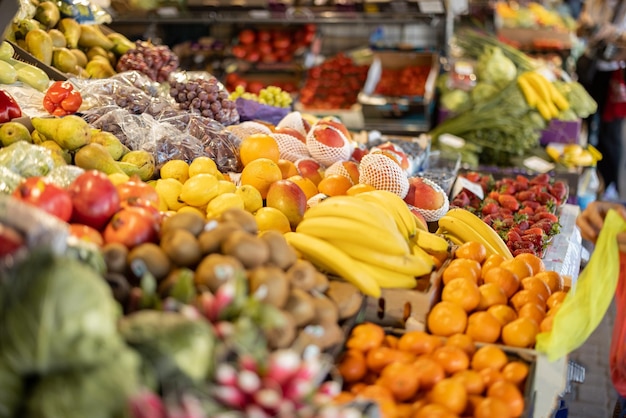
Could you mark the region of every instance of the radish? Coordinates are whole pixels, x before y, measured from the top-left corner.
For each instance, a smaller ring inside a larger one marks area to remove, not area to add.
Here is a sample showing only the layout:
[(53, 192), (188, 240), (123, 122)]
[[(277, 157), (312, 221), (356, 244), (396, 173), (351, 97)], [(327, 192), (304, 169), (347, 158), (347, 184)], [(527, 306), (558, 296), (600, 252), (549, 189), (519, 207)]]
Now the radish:
[(253, 396), (255, 402), (262, 407), (269, 410), (276, 410), (279, 406), (281, 402), (282, 398), (282, 393), (272, 388), (263, 388), (256, 392)]
[(261, 380), (257, 373), (247, 370), (242, 370), (237, 377), (237, 385), (241, 391), (247, 394), (252, 394), (256, 392), (260, 389), (261, 385)]
[(277, 382), (282, 385), (296, 373), (301, 364), (301, 360), (299, 356), (295, 351), (288, 349), (283, 349), (272, 352), (270, 355), (267, 374), (267, 377)]
[(227, 386), (235, 386), (237, 382), (237, 372), (235, 368), (229, 364), (225, 363), (222, 363), (217, 366), (215, 373), (215, 378), (216, 382), (222, 385)]
[(218, 337), (222, 339), (226, 339), (230, 337), (234, 334), (235, 330), (234, 324), (229, 321), (220, 321), (214, 324), (214, 329)]
[(203, 291), (199, 296), (196, 303), (199, 311), (207, 318), (210, 319), (210, 314), (213, 308), (212, 307), (215, 302), (215, 298), (213, 294), (207, 291)]
[(234, 281), (227, 281), (219, 286), (219, 287), (215, 293), (215, 302), (212, 307), (211, 315), (214, 320), (220, 319), (222, 313), (233, 301), (235, 297), (236, 291), (236, 286)]
[(246, 418), (270, 418), (271, 416), (265, 412), (262, 408), (256, 405), (248, 405), (245, 412), (246, 414)]
[(226, 405), (231, 407), (240, 409), (244, 407), (247, 402), (247, 398), (244, 393), (240, 391), (237, 387), (231, 386), (217, 386), (213, 388), (215, 397), (222, 403)]
[(239, 367), (243, 370), (247, 370), (251, 371), (259, 373), (258, 372), (259, 366), (257, 361), (252, 355), (242, 354), (241, 355), (239, 359)]
[(307, 379), (293, 379), (285, 385), (284, 390), (284, 397), (292, 401), (297, 404), (304, 400), (304, 398), (314, 391), (314, 387), (313, 382)]
[(130, 400), (131, 415), (135, 418), (165, 418), (165, 408), (161, 399), (159, 396), (152, 392), (147, 390), (142, 390)]

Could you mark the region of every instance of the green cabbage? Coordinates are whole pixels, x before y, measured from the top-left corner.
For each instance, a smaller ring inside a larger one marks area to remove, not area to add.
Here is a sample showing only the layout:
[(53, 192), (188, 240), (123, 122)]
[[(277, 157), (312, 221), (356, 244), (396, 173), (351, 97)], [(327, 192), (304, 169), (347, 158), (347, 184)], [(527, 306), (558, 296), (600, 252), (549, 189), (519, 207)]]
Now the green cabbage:
[(479, 56), (476, 68), (476, 73), (479, 81), (490, 83), (498, 87), (502, 87), (514, 80), (517, 75), (517, 68), (514, 62), (503, 54), (502, 49), (496, 46), (486, 46), (484, 52)]
[(441, 105), (446, 109), (454, 112), (460, 109), (469, 102), (470, 98), (469, 94), (462, 90), (452, 90), (443, 94), (440, 99)]
[(471, 91), (470, 96), (473, 102), (476, 103), (485, 102), (500, 91), (497, 87), (491, 84), (484, 82), (479, 82)]

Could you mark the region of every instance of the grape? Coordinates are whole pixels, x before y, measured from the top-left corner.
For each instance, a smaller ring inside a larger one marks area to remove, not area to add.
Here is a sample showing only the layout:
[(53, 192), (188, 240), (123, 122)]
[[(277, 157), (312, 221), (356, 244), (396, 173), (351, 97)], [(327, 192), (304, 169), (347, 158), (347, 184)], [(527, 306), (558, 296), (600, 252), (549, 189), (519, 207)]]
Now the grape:
[(121, 72), (135, 70), (144, 74), (154, 81), (163, 82), (167, 81), (171, 72), (178, 68), (179, 64), (179, 60), (177, 56), (168, 46), (162, 45), (155, 46), (151, 42), (145, 41), (137, 41), (135, 48), (128, 51), (120, 57), (116, 65), (116, 71)]
[(242, 98), (248, 100), (256, 101), (262, 104), (284, 108), (289, 108), (292, 103), (292, 98), (289, 93), (276, 86), (269, 86), (260, 90), (258, 95), (248, 92), (246, 92), (242, 86), (237, 86), (234, 91), (230, 95), (230, 99), (235, 100), (238, 98)]
[(186, 82), (173, 82), (170, 88), (170, 96), (174, 98), (179, 105), (181, 109), (189, 109), (198, 113), (205, 117), (210, 118), (224, 125), (231, 125), (239, 122), (239, 115), (236, 110), (236, 105), (229, 97), (228, 93), (219, 87), (217, 79), (213, 78), (208, 79), (200, 78), (187, 80)]

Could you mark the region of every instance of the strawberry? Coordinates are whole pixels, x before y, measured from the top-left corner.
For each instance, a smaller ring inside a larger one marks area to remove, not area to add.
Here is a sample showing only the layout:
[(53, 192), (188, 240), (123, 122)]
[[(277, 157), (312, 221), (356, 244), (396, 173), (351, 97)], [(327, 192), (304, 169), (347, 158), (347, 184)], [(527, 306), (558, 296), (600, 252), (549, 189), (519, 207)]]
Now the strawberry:
[(517, 190), (527, 190), (529, 186), (529, 179), (526, 177), (522, 175), (517, 175), (515, 179), (515, 185)]
[(500, 211), (500, 207), (497, 203), (493, 202), (489, 202), (484, 205), (483, 206), (481, 210), (482, 215), (485, 216), (492, 214), (498, 213)]
[(504, 194), (499, 197), (498, 201), (502, 207), (515, 211), (519, 210), (519, 201), (513, 196), (508, 194)]
[(517, 232), (514, 230), (512, 229), (508, 231), (506, 235), (506, 241), (509, 243), (511, 243), (522, 240), (521, 239), (521, 235)]
[(543, 205), (547, 205), (551, 204), (552, 205), (556, 205), (556, 198), (549, 193), (547, 192), (540, 192), (536, 197), (536, 201)]
[(533, 208), (528, 206), (524, 206), (516, 213), (521, 214), (530, 215), (534, 214), (534, 212)]
[(522, 201), (521, 205), (524, 207), (529, 207), (536, 211), (536, 210), (540, 205), (541, 204), (533, 200), (524, 200), (526, 201)]
[(509, 195), (513, 195), (516, 193), (516, 189), (514, 185), (513, 184), (505, 183), (499, 189), (500, 194)]
[(529, 201), (534, 201), (536, 197), (536, 195), (533, 191), (527, 190), (523, 191), (521, 191), (516, 194), (516, 198), (520, 201), (526, 201), (531, 200)]
[(550, 193), (551, 194), (560, 202), (561, 202), (567, 197), (568, 191), (568, 186), (562, 181), (557, 181), (548, 188)]
[(476, 172), (468, 172), (464, 174), (464, 177), (471, 182), (478, 183), (480, 182), (481, 178), (482, 177), (480, 173)]
[(516, 241), (513, 245), (514, 250), (521, 249), (525, 249), (534, 250), (536, 247), (534, 243), (532, 241), (524, 240), (524, 236), (520, 241)]
[(536, 220), (538, 221), (542, 219), (547, 219), (554, 223), (558, 222), (558, 218), (555, 214), (547, 212), (540, 212), (535, 215), (537, 219)]
[(500, 193), (496, 191), (492, 191), (486, 196), (491, 199), (498, 200)]
[(530, 179), (529, 184), (533, 185), (540, 184), (546, 185), (549, 184), (550, 180), (551, 180), (550, 175), (546, 173), (542, 173)]
[(465, 191), (461, 191), (453, 200), (451, 203), (454, 207), (455, 206), (463, 208), (470, 205), (470, 199), (469, 197)]
[(533, 249), (520, 248), (512, 251), (512, 255), (515, 257), (520, 254), (524, 253), (528, 253), (537, 255), (537, 251), (534, 247)]

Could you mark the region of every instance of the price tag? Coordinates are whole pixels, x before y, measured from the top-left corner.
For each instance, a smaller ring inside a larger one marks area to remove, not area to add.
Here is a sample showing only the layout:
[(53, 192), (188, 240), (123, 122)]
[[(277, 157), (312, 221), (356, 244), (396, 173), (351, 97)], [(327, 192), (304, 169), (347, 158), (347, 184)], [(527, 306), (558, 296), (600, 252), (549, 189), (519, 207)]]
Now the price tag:
[(467, 190), (472, 193), (480, 199), (483, 200), (484, 196), (483, 190), (481, 185), (477, 183), (472, 182), (462, 176), (458, 176), (453, 187), (451, 196), (455, 196), (459, 194), (463, 189)]
[(545, 173), (550, 171), (555, 168), (555, 165), (541, 158), (536, 156), (531, 157), (527, 158), (523, 161), (523, 165), (528, 168), (534, 171), (541, 173)]
[(427, 14), (444, 13), (445, 11), (443, 4), (443, 2), (436, 0), (423, 0), (417, 2), (420, 12)]
[(456, 149), (464, 148), (465, 144), (465, 140), (463, 138), (450, 134), (441, 134), (438, 139), (440, 143)]

